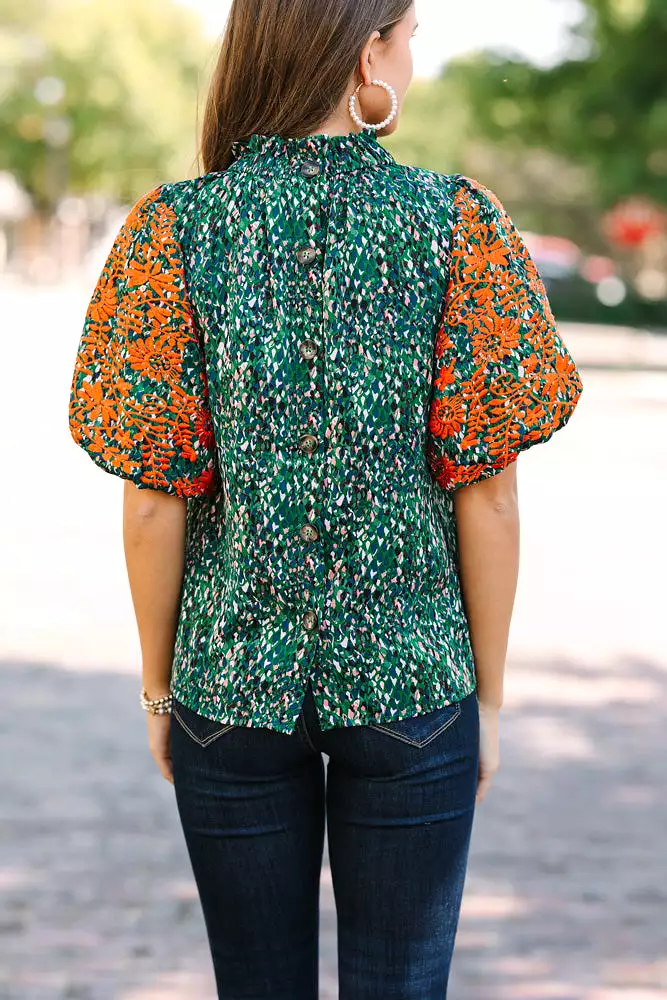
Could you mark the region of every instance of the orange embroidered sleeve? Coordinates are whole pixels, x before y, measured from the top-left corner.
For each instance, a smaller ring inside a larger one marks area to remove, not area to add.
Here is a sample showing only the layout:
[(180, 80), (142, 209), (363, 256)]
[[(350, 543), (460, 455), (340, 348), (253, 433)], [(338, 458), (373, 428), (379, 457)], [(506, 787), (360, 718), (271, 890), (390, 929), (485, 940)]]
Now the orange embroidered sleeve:
[(185, 497), (209, 496), (216, 492), (218, 480), (215, 443), (208, 403), (204, 359), (186, 292), (181, 248), (175, 232), (176, 215), (158, 188), (137, 201), (115, 240), (87, 310), (73, 374), (69, 408), (69, 426), (73, 438), (101, 468), (134, 482), (138, 487), (155, 489)]
[(546, 440), (567, 423), (582, 392), (581, 380), (574, 362), (559, 335), (543, 283), (522, 238), (495, 195), (475, 182), (463, 177), (455, 198), (449, 281), (442, 320), (436, 337), (427, 441), (428, 460), (435, 480), (448, 491), (488, 478), (507, 467), (521, 451)]

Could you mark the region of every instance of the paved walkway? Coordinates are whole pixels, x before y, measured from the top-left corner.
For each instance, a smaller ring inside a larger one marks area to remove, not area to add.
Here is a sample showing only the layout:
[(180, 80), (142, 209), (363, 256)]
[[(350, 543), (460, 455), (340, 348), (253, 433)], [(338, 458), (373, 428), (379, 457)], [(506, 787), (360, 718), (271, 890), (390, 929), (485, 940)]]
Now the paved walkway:
[[(664, 516), (667, 481), (667, 374), (585, 372), (586, 393), (570, 427), (521, 459), (523, 554), (503, 722), (503, 765), (490, 795), (478, 811), (451, 990), (452, 1000), (652, 1000), (667, 996), (667, 886), (664, 843), (667, 826), (667, 634), (664, 611), (664, 579), (667, 551)], [(76, 339), (79, 302), (40, 296), (15, 304), (17, 320), (32, 330), (31, 382), (14, 378), (2, 397), (4, 468), (12, 474), (2, 496), (0, 612), (0, 1000), (213, 1000), (214, 994), (202, 919), (176, 814), (172, 788), (157, 775), (145, 745), (145, 721), (137, 703), (138, 653), (120, 546), (120, 487), (71, 446), (64, 428), (67, 380)], [(322, 872), (322, 1000), (336, 998), (335, 915), (327, 866)], [(13, 337), (5, 347), (6, 370), (22, 371), (25, 349)]]
[[(452, 1000), (659, 1000), (667, 987), (665, 924), (664, 832), (667, 828), (665, 755), (667, 676), (655, 662), (621, 659), (603, 667), (563, 660), (511, 664), (511, 695), (505, 710), (502, 769), (492, 792), (478, 812), (451, 991)], [(5, 760), (0, 810), (2, 837), (0, 998), (8, 1000), (213, 1000), (214, 994), (203, 925), (173, 801), (173, 788), (156, 776), (144, 745), (144, 721), (137, 712), (135, 679), (116, 673), (71, 671), (49, 664), (3, 664), (0, 721)], [(328, 867), (324, 867), (322, 907), (322, 1000), (335, 999), (335, 919)], [(104, 713), (91, 710), (102, 699)]]

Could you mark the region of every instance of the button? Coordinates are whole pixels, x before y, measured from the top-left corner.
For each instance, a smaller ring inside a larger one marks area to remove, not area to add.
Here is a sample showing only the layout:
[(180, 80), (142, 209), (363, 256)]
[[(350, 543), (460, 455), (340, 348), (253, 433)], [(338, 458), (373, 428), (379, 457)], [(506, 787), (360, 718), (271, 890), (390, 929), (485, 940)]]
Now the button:
[(306, 453), (311, 454), (316, 450), (319, 445), (319, 441), (317, 437), (311, 434), (307, 433), (301, 436), (299, 440), (299, 448)]
[(318, 255), (318, 251), (312, 247), (305, 247), (297, 250), (296, 256), (299, 262), (303, 264), (309, 264), (313, 262)]
[(310, 631), (317, 629), (319, 624), (317, 615), (313, 610), (308, 610), (303, 614), (302, 623), (304, 628)]
[(299, 345), (299, 352), (302, 358), (306, 360), (312, 360), (317, 357), (318, 351), (318, 344), (312, 340), (306, 340)]
[(310, 523), (307, 523), (302, 526), (299, 533), (302, 540), (308, 542), (313, 542), (319, 540), (319, 532), (316, 526)]
[(307, 178), (313, 178), (319, 175), (321, 171), (319, 164), (313, 161), (307, 160), (301, 164), (300, 171), (302, 175)]

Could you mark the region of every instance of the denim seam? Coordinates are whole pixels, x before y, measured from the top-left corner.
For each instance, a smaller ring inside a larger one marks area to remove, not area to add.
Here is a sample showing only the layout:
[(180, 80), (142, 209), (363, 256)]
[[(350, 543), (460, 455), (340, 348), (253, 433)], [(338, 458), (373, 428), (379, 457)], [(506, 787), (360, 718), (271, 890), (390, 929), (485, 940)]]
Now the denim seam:
[(233, 725), (228, 725), (204, 739), (199, 738), (186, 723), (180, 715), (177, 709), (172, 706), (172, 711), (174, 716), (182, 727), (199, 746), (205, 748), (216, 739), (233, 728)]
[(380, 723), (371, 723), (370, 726), (387, 734), (398, 740), (410, 745), (421, 748), (427, 745), (454, 722), (458, 719), (461, 713), (461, 707), (457, 701), (455, 713), (424, 741), (417, 741), (395, 731)]

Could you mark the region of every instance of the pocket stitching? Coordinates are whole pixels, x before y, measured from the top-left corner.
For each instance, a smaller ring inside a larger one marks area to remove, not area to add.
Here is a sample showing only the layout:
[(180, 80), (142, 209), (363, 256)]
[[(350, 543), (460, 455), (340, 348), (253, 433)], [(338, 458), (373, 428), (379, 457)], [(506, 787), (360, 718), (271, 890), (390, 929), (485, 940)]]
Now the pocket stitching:
[(186, 723), (176, 708), (172, 706), (172, 712), (175, 717), (181, 726), (196, 743), (203, 748), (205, 748), (216, 739), (234, 727), (230, 724), (226, 725), (221, 729), (211, 734), (203, 739), (200, 739)]
[(461, 707), (460, 702), (456, 702), (456, 711), (434, 732), (428, 736), (425, 740), (421, 741), (416, 740), (388, 728), (387, 726), (380, 723), (370, 723), (371, 728), (381, 731), (392, 737), (409, 745), (421, 748), (427, 745), (436, 737), (457, 720), (461, 713)]

